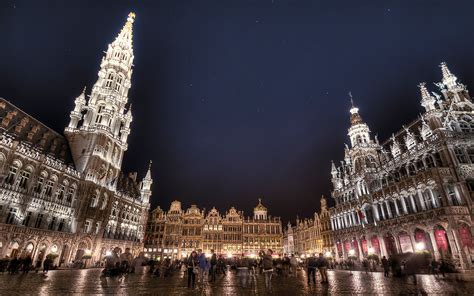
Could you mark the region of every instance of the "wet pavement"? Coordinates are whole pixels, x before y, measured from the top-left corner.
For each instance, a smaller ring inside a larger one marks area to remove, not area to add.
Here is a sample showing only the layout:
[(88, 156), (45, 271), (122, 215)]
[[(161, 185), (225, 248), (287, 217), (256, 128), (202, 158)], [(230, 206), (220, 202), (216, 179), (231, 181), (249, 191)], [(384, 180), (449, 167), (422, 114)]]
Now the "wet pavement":
[(329, 284), (322, 285), (318, 274), (317, 285), (308, 287), (306, 283), (306, 273), (299, 270), (297, 278), (292, 277), (274, 276), (272, 282), (272, 291), (266, 290), (263, 275), (259, 275), (250, 278), (250, 282), (246, 288), (241, 286), (240, 278), (231, 272), (226, 276), (219, 275), (216, 282), (199, 285), (193, 290), (186, 288), (187, 278), (180, 272), (171, 277), (165, 278), (159, 278), (146, 274), (131, 274), (120, 277), (100, 277), (100, 269), (88, 269), (84, 270), (64, 270), (52, 271), (46, 276), (39, 274), (32, 273), (25, 275), (0, 275), (0, 295), (100, 295), (104, 294), (117, 295), (291, 295), (289, 296), (322, 294), (339, 295), (344, 294), (365, 295), (474, 295), (474, 282), (457, 281), (453, 279), (436, 279), (431, 275), (418, 275), (416, 286), (411, 278), (384, 278), (382, 273), (374, 273), (354, 272), (352, 276), (348, 271), (328, 271)]

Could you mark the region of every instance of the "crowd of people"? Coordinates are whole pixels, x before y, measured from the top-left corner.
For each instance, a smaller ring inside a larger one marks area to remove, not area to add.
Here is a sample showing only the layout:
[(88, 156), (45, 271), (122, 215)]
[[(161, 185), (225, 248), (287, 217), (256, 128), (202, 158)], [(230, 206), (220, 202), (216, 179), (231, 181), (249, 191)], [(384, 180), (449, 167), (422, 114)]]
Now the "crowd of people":
[(0, 272), (2, 273), (6, 272), (9, 274), (28, 273), (31, 271), (39, 272), (42, 266), (42, 273), (47, 274), (50, 269), (54, 269), (58, 267), (53, 265), (53, 258), (50, 256), (46, 256), (45, 260), (38, 259), (34, 265), (32, 260), (31, 255), (25, 255), (20, 257), (21, 256), (6, 257), (0, 260)]
[[(316, 276), (318, 272), (322, 284), (328, 284), (327, 269), (340, 269), (353, 270), (359, 268), (367, 273), (377, 271), (381, 268), (385, 277), (392, 277), (412, 276), (416, 284), (416, 274), (430, 271), (436, 278), (440, 273), (444, 278), (446, 273), (455, 271), (454, 265), (446, 260), (432, 260), (427, 257), (413, 255), (404, 257), (394, 256), (387, 258), (383, 256), (381, 260), (371, 257), (360, 260), (342, 260), (338, 261), (326, 258), (322, 253), (309, 256), (303, 260), (294, 255), (274, 256), (272, 250), (261, 251), (258, 255), (226, 258), (222, 255), (217, 255), (212, 249), (210, 254), (206, 254), (200, 249), (192, 252), (188, 257), (181, 260), (165, 258), (157, 261), (148, 259), (143, 252), (134, 258), (128, 247), (123, 253), (117, 248), (107, 253), (107, 254), (99, 266), (105, 267), (102, 272), (103, 276), (115, 276), (130, 273), (144, 273), (145, 267), (148, 266), (148, 273), (157, 277), (170, 277), (177, 273), (182, 273), (188, 288), (193, 289), (198, 285), (215, 282), (220, 277), (224, 277), (230, 272), (234, 272), (239, 285), (245, 288), (253, 283), (257, 284), (257, 276), (263, 276), (266, 289), (272, 289), (272, 279), (274, 275), (285, 277), (298, 277), (298, 270), (306, 270), (307, 285), (316, 285)], [(42, 272), (47, 275), (48, 270), (58, 268), (53, 265), (54, 259), (48, 255), (43, 260), (39, 259), (34, 262), (29, 254), (25, 256), (0, 259), (0, 272), (10, 274), (27, 273), (31, 271)]]

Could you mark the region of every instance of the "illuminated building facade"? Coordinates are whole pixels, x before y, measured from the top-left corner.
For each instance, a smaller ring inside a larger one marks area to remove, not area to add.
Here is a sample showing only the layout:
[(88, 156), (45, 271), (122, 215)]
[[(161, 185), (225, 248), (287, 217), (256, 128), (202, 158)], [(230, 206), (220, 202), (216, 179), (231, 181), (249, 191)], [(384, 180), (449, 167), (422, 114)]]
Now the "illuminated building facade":
[(353, 105), (350, 111), (350, 127), (348, 133), (351, 143), (350, 147), (346, 145), (344, 159), (339, 166), (332, 164), (333, 197), (335, 201), (335, 207), (330, 209), (331, 219), (331, 226), (334, 231), (334, 245), (339, 258), (355, 257), (362, 258), (373, 253), (379, 256), (387, 256), (411, 252), (430, 252), (435, 259), (447, 258), (463, 269), (470, 268), (474, 253), (472, 241), (472, 206), (474, 190), (474, 122), (473, 117), (474, 105), (466, 87), (457, 81), (446, 65), (441, 63), (442, 82), (436, 84), (440, 93), (429, 92), (425, 84), (420, 84), (421, 104), (425, 110), (418, 119), (406, 125), (389, 139), (382, 143), (370, 136), (369, 126), (360, 117), (358, 108)]
[(280, 218), (267, 216), (267, 210), (260, 201), (255, 208), (253, 217), (244, 217), (243, 212), (237, 211), (233, 206), (222, 216), (217, 209), (213, 208), (206, 213), (193, 204), (188, 210), (182, 211), (180, 201), (173, 201), (168, 212), (163, 212), (159, 207), (153, 211), (148, 222), (145, 244), (145, 252), (149, 257), (160, 260), (164, 258), (180, 259), (187, 256), (194, 250), (201, 249), (207, 254), (212, 250), (227, 257), (256, 256), (262, 250), (271, 249), (277, 254), (282, 254), (283, 250), (282, 241), (282, 228)]
[(298, 217), (294, 226), (289, 222), (283, 236), (283, 245), (285, 254), (294, 254), (300, 256), (304, 256), (321, 253), (333, 252), (332, 231), (330, 224), (330, 217), (326, 199), (323, 195), (320, 200), (320, 213), (315, 212), (313, 218), (299, 219)]
[(126, 23), (114, 41), (110, 44), (101, 62), (97, 80), (86, 100), (86, 90), (76, 99), (74, 109), (70, 115), (70, 122), (63, 135), (57, 133), (4, 99), (0, 99), (0, 189), (0, 257), (31, 255), (34, 263), (50, 254), (56, 257), (54, 264), (69, 263), (74, 260), (88, 260), (89, 265), (101, 260), (110, 249), (117, 248), (123, 250), (129, 246), (135, 254), (142, 250), (152, 182), (150, 168), (139, 184), (136, 173), (125, 175), (121, 170), (122, 160), (126, 150), (132, 116), (128, 101), (128, 91), (130, 87), (133, 62), (132, 29), (135, 15), (131, 12)]

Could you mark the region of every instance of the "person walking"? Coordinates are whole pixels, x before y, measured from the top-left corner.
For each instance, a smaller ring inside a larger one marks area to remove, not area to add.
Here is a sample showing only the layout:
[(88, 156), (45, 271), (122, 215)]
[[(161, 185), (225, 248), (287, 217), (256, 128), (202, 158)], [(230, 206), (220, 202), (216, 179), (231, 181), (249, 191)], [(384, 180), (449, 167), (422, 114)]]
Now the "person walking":
[(210, 268), (210, 274), (211, 280), (212, 282), (216, 281), (216, 266), (218, 262), (217, 257), (217, 256), (212, 248), (211, 251)]
[(327, 269), (329, 264), (327, 259), (324, 257), (322, 253), (319, 253), (319, 256), (317, 264), (321, 277), (321, 283), (328, 283), (327, 273)]
[(273, 260), (272, 256), (273, 252), (271, 249), (268, 249), (266, 254), (264, 255), (262, 260), (263, 272), (265, 276), (265, 285), (267, 289), (271, 289), (271, 282), (273, 271)]
[(202, 249), (198, 249), (198, 258), (199, 276), (199, 281), (202, 285), (204, 282), (205, 276), (208, 263), (204, 252), (202, 252)]
[(43, 263), (43, 273), (46, 274), (48, 273), (51, 267), (53, 259), (49, 256), (47, 256)]
[(23, 260), (22, 265), (22, 269), (23, 273), (28, 273), (30, 271), (32, 262), (32, 259), (30, 255), (27, 255)]
[(140, 252), (138, 256), (133, 260), (131, 270), (132, 273), (142, 274), (144, 269), (144, 264), (146, 261), (144, 257), (144, 253), (142, 252)]
[(130, 248), (126, 248), (124, 253), (120, 254), (120, 261), (123, 272), (129, 272), (132, 264), (133, 259), (133, 255), (130, 252)]
[(198, 255), (196, 251), (192, 251), (192, 252), (188, 258), (186, 263), (187, 267), (187, 271), (188, 281), (187, 285), (189, 289), (190, 288), (194, 289), (195, 287), (195, 283), (196, 275), (198, 272), (198, 268), (199, 262)]
[(310, 282), (312, 278), (312, 280), (314, 285), (316, 285), (316, 270), (318, 267), (318, 262), (314, 256), (310, 256), (307, 261), (307, 284), (310, 285)]
[(237, 275), (239, 279), (240, 285), (241, 283), (242, 288), (246, 288), (249, 281), (250, 272), (249, 271), (249, 267), (250, 263), (248, 258), (244, 257), (244, 254), (242, 254), (242, 258), (237, 262)]
[(384, 255), (381, 261), (382, 265), (382, 266), (384, 270), (384, 277), (389, 277), (389, 273), (390, 267), (389, 261)]
[(298, 261), (294, 254), (292, 254), (291, 257), (290, 262), (291, 272), (294, 277), (297, 277), (297, 273)]

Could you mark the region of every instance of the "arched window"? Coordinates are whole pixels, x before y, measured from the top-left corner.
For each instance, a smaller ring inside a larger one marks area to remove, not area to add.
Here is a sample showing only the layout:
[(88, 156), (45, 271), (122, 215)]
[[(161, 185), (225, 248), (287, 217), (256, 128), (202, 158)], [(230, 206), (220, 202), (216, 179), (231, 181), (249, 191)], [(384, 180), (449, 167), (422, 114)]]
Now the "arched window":
[(75, 183), (71, 185), (68, 189), (66, 197), (66, 201), (70, 203), (73, 200), (76, 188), (77, 185)]
[(42, 190), (44, 185), (44, 182), (47, 177), (47, 173), (44, 171), (42, 171), (39, 176), (35, 187), (34, 190), (37, 193), (41, 193)]
[(57, 190), (56, 193), (56, 199), (61, 201), (63, 199), (65, 190), (65, 186), (64, 183), (60, 185), (59, 185)]
[(92, 196), (91, 200), (90, 207), (94, 208), (95, 207), (98, 205), (99, 193), (97, 189), (96, 191)]
[(53, 189), (54, 185), (57, 180), (57, 178), (54, 174), (46, 183), (44, 192), (46, 196), (50, 197), (51, 196), (52, 196)]
[(104, 194), (101, 207), (102, 210), (106, 208), (108, 201), (108, 196), (105, 192)]
[(11, 165), (7, 176), (5, 182), (6, 184), (13, 185), (15, 182), (19, 169), (21, 166), (21, 162), (17, 161), (14, 161), (12, 165)]
[(31, 166), (28, 166), (26, 169), (21, 171), (19, 177), (18, 184), (19, 188), (26, 189), (28, 184), (28, 181), (31, 175), (31, 173), (33, 170)]

